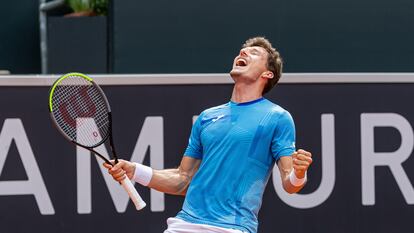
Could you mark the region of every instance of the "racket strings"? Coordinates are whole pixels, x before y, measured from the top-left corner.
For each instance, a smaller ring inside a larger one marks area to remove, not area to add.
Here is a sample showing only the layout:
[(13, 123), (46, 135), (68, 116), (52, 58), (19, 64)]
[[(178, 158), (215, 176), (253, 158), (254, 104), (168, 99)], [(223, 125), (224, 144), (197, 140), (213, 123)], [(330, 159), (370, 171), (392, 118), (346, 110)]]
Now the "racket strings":
[(93, 147), (101, 143), (106, 138), (109, 133), (109, 108), (101, 91), (89, 81), (81, 77), (75, 76), (69, 76), (61, 81), (56, 87), (52, 97), (52, 102), (53, 108), (52, 113), (58, 125), (68, 137), (78, 143), (88, 147)]

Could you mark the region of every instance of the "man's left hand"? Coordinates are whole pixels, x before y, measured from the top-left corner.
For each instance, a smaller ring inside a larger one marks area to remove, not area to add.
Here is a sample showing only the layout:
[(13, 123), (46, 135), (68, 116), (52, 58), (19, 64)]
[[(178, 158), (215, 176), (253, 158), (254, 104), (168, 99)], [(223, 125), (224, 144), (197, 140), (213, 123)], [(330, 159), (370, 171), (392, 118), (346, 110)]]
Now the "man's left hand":
[(303, 178), (304, 178), (305, 174), (312, 162), (312, 154), (309, 152), (302, 149), (297, 150), (292, 156), (293, 162), (293, 166), (295, 173), (296, 177), (300, 179)]

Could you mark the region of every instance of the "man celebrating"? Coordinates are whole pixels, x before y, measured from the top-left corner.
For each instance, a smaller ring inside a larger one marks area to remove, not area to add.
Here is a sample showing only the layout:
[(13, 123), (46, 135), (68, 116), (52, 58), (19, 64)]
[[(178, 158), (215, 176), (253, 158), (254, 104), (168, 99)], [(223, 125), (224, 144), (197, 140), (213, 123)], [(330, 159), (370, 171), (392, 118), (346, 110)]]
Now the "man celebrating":
[(182, 210), (173, 218), (167, 219), (168, 229), (163, 233), (178, 233), (219, 232), (226, 233), (257, 232), (258, 222), (258, 213), (262, 203), (262, 196), (274, 165), (276, 162), (279, 169), (284, 189), (290, 193), (298, 192), (304, 185), (307, 179), (306, 172), (312, 162), (311, 153), (295, 149), (295, 131), (293, 119), (289, 113), (281, 107), (264, 98), (263, 95), (272, 89), (281, 77), (282, 69), (282, 61), (279, 54), (272, 46), (268, 40), (262, 37), (256, 37), (246, 41), (235, 60), (230, 74), (235, 82), (231, 99), (228, 103), (208, 109), (202, 112), (193, 126), (188, 145), (179, 167), (175, 169), (155, 170), (144, 165), (123, 160), (113, 166), (103, 164), (116, 181), (120, 181), (127, 176), (141, 184), (165, 193), (180, 195), (186, 195)]

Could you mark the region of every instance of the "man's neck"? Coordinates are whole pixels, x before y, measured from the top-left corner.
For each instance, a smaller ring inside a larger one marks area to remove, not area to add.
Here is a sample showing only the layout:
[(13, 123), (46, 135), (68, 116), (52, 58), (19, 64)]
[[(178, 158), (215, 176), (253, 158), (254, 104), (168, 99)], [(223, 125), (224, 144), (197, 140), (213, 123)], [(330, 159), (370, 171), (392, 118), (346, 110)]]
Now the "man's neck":
[(242, 83), (236, 83), (233, 89), (231, 100), (234, 102), (238, 103), (242, 103), (252, 101), (258, 99), (262, 97), (262, 88), (258, 86), (251, 85), (247, 85)]

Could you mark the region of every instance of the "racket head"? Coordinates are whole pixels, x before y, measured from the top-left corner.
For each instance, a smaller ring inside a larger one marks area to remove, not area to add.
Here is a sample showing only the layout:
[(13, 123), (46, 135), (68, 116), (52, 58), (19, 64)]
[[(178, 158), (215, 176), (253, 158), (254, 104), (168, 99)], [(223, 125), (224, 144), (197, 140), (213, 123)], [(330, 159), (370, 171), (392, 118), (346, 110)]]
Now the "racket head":
[(93, 79), (82, 73), (69, 73), (62, 76), (54, 82), (49, 93), (49, 111), (53, 122), (56, 127), (66, 139), (87, 148), (94, 148), (104, 143), (111, 133), (111, 111), (109, 103), (103, 91), (93, 80)]

